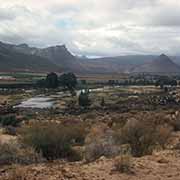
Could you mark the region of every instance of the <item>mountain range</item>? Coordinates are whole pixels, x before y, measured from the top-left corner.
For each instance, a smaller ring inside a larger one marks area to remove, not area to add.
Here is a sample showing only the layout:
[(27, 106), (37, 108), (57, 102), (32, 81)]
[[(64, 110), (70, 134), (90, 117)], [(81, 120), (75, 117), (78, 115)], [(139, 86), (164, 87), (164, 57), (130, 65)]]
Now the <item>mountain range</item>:
[(180, 64), (179, 57), (169, 57), (163, 54), (159, 56), (151, 55), (135, 55), (112, 57), (96, 58), (92, 59), (84, 57), (80, 57), (72, 55), (68, 50), (65, 45), (52, 46), (45, 48), (41, 48), (31, 47), (26, 44), (17, 45), (0, 42), (0, 71), (3, 72), (9, 71), (8, 72), (24, 71), (27, 72), (48, 72), (52, 71), (59, 72), (74, 72), (80, 74), (96, 74), (119, 73), (180, 73), (180, 66), (177, 64)]

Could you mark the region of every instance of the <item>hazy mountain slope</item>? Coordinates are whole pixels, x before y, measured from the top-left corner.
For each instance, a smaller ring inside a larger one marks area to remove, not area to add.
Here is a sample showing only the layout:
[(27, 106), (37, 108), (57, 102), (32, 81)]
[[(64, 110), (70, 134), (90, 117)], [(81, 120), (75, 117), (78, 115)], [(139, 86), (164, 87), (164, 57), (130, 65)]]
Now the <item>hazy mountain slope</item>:
[[(33, 71), (38, 72), (45, 71), (72, 72), (82, 74), (97, 74), (128, 73), (135, 72), (139, 73), (144, 72), (148, 72), (155, 73), (160, 72), (164, 73), (175, 72), (180, 72), (178, 65), (173, 62), (166, 56), (162, 55), (158, 58), (158, 56), (148, 55), (134, 55), (113, 57), (97, 58), (92, 59), (73, 56), (64, 45), (60, 46), (54, 46), (43, 48), (30, 47), (26, 44), (22, 44), (18, 45), (8, 44), (0, 42), (0, 71)], [(180, 63), (180, 57), (172, 57), (173, 60)]]
[(83, 68), (80, 63), (76, 58), (76, 57), (71, 54), (67, 49), (65, 45), (59, 46), (53, 46), (45, 48), (41, 48), (29, 47), (29, 46), (25, 44), (20, 44), (22, 45), (14, 45), (12, 48), (16, 51), (20, 52), (21, 53), (38, 56), (47, 59), (54, 64), (55, 64), (59, 67), (64, 71), (82, 72), (83, 70)]
[(7, 45), (3, 43), (0, 43), (0, 71), (28, 71), (39, 72), (58, 71), (60, 70), (56, 65), (48, 61), (47, 59), (32, 55), (23, 54), (13, 50), (11, 46), (12, 45)]
[(143, 63), (148, 62), (158, 56), (146, 55), (129, 55), (131, 56), (126, 56), (110, 57), (91, 59), (83, 59), (81, 58), (80, 60), (82, 64), (82, 65), (86, 67), (87, 71), (94, 73), (115, 73), (127, 72), (131, 72), (132, 71), (130, 70), (139, 65), (145, 64)]
[(173, 61), (175, 63), (180, 66), (180, 56), (174, 56), (170, 57)]
[(180, 66), (179, 66), (172, 61), (169, 57), (163, 54), (159, 56), (159, 57), (152, 61), (144, 64), (133, 69), (133, 72), (140, 73), (144, 73), (142, 72), (147, 73), (180, 73)]

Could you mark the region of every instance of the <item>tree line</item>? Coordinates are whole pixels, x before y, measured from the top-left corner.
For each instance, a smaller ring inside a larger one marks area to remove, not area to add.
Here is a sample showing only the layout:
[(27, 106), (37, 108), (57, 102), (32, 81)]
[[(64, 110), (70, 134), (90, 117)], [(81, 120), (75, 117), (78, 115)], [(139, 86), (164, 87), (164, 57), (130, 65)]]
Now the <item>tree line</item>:
[(42, 88), (55, 89), (59, 87), (63, 87), (66, 91), (66, 89), (72, 91), (74, 90), (77, 84), (77, 76), (76, 78), (75, 74), (71, 73), (65, 73), (59, 76), (56, 73), (52, 72), (48, 74), (47, 74), (46, 78), (38, 81), (37, 83), (37, 87)]
[[(78, 83), (77, 78), (74, 73), (65, 73), (59, 76), (55, 73), (54, 72), (47, 74), (46, 78), (41, 80), (37, 82), (37, 87), (42, 88), (55, 89), (59, 87), (61, 87), (65, 90), (67, 90), (71, 92), (72, 96), (76, 95), (75, 89)], [(78, 98), (78, 104), (82, 107), (86, 107), (90, 106), (89, 94), (89, 90), (82, 90)]]

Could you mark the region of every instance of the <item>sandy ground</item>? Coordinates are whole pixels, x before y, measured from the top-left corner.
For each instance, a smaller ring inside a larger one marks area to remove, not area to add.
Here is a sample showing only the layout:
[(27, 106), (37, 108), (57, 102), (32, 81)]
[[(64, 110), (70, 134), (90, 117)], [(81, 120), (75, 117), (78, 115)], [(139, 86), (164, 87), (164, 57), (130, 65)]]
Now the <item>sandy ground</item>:
[(12, 136), (7, 134), (3, 134), (3, 130), (4, 129), (0, 128), (0, 142), (3, 143), (11, 143), (11, 142), (16, 140), (18, 138), (16, 136)]
[[(114, 165), (115, 163), (115, 159), (109, 159), (102, 157), (98, 160), (92, 163), (77, 162), (71, 163), (60, 161), (50, 162), (52, 163), (35, 164), (27, 166), (16, 165), (3, 167), (0, 167), (0, 180), (180, 180), (180, 132), (175, 132), (169, 140), (169, 144), (166, 150), (155, 152), (152, 155), (139, 158), (132, 158), (131, 172), (127, 174), (115, 171)], [(1, 135), (0, 139), (4, 139), (4, 141), (10, 141), (12, 137)]]
[(0, 104), (4, 103), (4, 102), (9, 100), (9, 96), (1, 95), (0, 96)]
[(57, 162), (45, 164), (41, 164), (28, 166), (16, 166), (10, 167), (4, 168), (6, 167), (0, 169), (0, 180), (60, 180), (70, 180), (68, 179), (77, 180), (180, 180), (180, 151), (165, 150), (167, 151), (162, 151), (155, 154), (151, 156), (147, 156), (140, 158), (133, 159), (132, 168), (131, 173), (127, 174), (123, 174), (115, 171), (114, 168), (114, 159), (107, 159), (103, 157), (95, 162), (89, 164), (85, 164), (82, 162), (75, 163)]

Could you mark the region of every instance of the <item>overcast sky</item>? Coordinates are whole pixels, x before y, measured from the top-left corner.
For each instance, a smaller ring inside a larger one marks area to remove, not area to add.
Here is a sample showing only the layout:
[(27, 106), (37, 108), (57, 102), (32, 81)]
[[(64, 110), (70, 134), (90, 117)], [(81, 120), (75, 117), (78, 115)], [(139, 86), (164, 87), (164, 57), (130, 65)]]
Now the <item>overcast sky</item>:
[(65, 44), (69, 50), (75, 54), (94, 56), (112, 56), (130, 54), (158, 54), (165, 53), (169, 55), (180, 55), (180, 0), (0, 0), (0, 41), (19, 44), (24, 43), (30, 44), (32, 46), (45, 47), (50, 45)]

